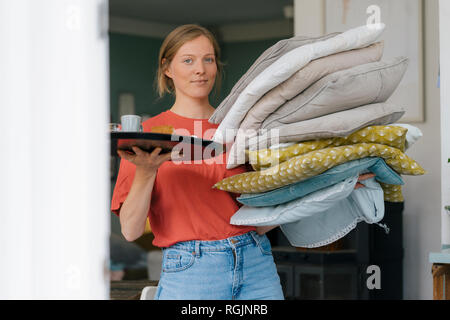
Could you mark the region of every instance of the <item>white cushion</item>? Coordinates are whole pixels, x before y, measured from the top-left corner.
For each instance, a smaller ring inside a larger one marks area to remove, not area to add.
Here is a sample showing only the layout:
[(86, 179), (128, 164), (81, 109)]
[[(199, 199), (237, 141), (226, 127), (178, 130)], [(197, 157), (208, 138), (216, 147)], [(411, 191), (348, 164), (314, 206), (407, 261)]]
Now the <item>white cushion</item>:
[(414, 126), (407, 124), (400, 124), (396, 123), (391, 125), (392, 126), (399, 126), (408, 129), (408, 130), (406, 134), (406, 140), (405, 149), (408, 149), (412, 147), (423, 135), (422, 131), (418, 128)]

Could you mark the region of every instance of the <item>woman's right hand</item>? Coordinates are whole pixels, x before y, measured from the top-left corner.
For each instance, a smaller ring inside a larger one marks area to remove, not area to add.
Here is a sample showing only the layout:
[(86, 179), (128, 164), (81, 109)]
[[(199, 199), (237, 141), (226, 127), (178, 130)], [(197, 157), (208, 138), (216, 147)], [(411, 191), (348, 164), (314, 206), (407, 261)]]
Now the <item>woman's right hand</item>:
[(144, 151), (137, 146), (133, 146), (132, 149), (135, 154), (131, 154), (122, 150), (118, 150), (117, 152), (120, 157), (136, 165), (136, 169), (139, 170), (144, 171), (151, 174), (156, 173), (157, 170), (162, 163), (172, 158), (172, 153), (168, 153), (160, 154), (162, 149), (159, 147), (155, 148), (151, 153)]

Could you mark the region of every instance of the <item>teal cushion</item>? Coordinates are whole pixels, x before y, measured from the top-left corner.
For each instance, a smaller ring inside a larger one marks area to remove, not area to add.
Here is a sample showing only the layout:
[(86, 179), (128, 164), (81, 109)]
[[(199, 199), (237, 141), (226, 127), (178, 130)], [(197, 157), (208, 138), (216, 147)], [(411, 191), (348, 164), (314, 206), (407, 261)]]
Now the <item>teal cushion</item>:
[(367, 172), (373, 172), (376, 176), (376, 180), (385, 184), (400, 185), (404, 184), (403, 179), (392, 169), (385, 163), (384, 159), (377, 157), (369, 157), (350, 161), (332, 168), (321, 174), (302, 181), (285, 186), (281, 188), (262, 193), (250, 194), (243, 194), (236, 199), (241, 203), (248, 206), (257, 207), (272, 206), (288, 202), (299, 198), (342, 181), (357, 174), (361, 174)]

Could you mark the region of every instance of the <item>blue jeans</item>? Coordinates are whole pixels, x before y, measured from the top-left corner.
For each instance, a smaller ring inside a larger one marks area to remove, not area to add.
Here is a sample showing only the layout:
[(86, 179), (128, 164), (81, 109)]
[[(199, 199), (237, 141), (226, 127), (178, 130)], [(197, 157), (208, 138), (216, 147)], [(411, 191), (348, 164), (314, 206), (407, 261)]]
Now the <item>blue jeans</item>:
[(215, 241), (204, 241), (196, 240), (180, 242), (163, 249), (162, 269), (159, 283), (154, 300), (174, 300), (178, 299), (193, 300), (266, 300), (274, 299), (279, 300), (284, 299), (280, 281), (271, 251), (270, 242), (266, 235), (259, 236), (256, 232), (252, 231), (245, 234)]

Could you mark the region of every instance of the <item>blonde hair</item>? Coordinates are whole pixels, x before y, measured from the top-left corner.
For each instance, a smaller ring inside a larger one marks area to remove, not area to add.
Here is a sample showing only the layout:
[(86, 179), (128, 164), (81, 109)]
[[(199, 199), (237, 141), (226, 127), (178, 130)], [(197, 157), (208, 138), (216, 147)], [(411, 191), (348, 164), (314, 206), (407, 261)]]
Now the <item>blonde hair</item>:
[(220, 60), (220, 48), (217, 41), (211, 32), (204, 27), (194, 24), (187, 24), (178, 27), (169, 33), (164, 40), (159, 51), (157, 76), (155, 81), (158, 93), (160, 97), (163, 97), (165, 93), (174, 94), (174, 85), (172, 79), (166, 76), (165, 72), (173, 59), (179, 48), (187, 42), (195, 39), (200, 36), (204, 36), (209, 39), (214, 49), (215, 59), (217, 67), (217, 72), (215, 82), (216, 94), (220, 88), (223, 71), (223, 64)]

